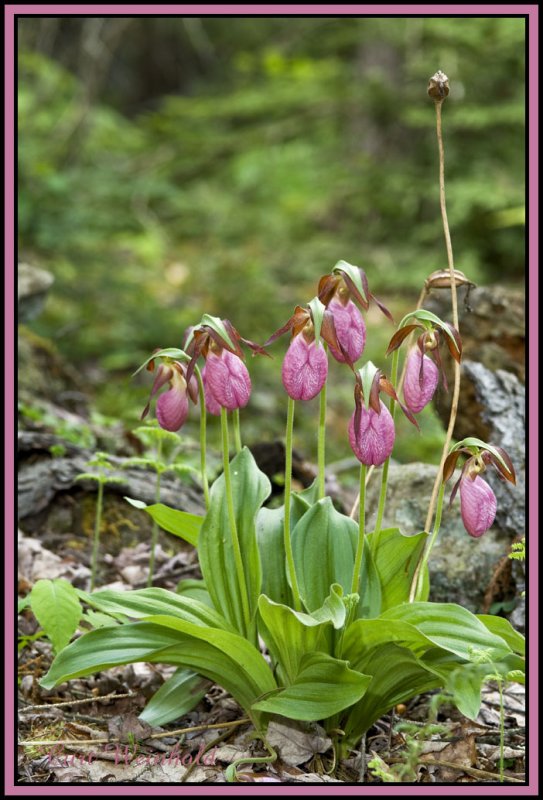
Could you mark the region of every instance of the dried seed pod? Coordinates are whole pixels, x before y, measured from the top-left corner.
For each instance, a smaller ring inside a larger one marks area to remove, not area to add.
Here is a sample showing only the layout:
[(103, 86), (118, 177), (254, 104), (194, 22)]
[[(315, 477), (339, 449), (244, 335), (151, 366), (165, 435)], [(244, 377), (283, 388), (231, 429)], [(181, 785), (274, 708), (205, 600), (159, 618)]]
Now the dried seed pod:
[(448, 96), (450, 89), (447, 76), (439, 69), (429, 80), (428, 93), (431, 98), (437, 102), (441, 102)]

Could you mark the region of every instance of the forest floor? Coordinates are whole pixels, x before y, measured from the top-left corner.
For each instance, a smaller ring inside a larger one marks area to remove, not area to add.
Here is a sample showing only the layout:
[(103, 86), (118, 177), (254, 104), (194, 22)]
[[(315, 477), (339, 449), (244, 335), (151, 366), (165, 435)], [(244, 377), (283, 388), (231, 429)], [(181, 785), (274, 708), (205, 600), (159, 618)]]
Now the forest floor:
[[(146, 702), (172, 673), (174, 668), (141, 663), (114, 668), (46, 690), (38, 684), (52, 662), (51, 646), (45, 638), (31, 639), (39, 627), (32, 613), (26, 609), (19, 617), (19, 726), (18, 767), (20, 784), (153, 783), (225, 783), (227, 766), (238, 759), (248, 759), (238, 767), (238, 781), (261, 783), (437, 783), (498, 783), (500, 778), (500, 699), (497, 684), (488, 683), (483, 691), (481, 711), (475, 723), (462, 717), (451, 704), (440, 702), (432, 725), (429, 721), (435, 695), (422, 695), (386, 716), (368, 731), (363, 747), (342, 763), (334, 763), (330, 740), (319, 726), (271, 723), (267, 742), (279, 756), (272, 762), (255, 761), (269, 754), (260, 740), (251, 737), (254, 730), (237, 704), (221, 689), (213, 685), (195, 710), (166, 726), (154, 729), (137, 718)], [(19, 545), (19, 588), (22, 595), (28, 589), (36, 562), (49, 569), (48, 577), (64, 577), (77, 583), (87, 571), (83, 553), (72, 554), (67, 536), (63, 548), (55, 538), (55, 553), (48, 549), (48, 541), (22, 536)], [(503, 781), (507, 783), (525, 782), (525, 736), (524, 687), (507, 683), (504, 693)], [(145, 587), (150, 545), (141, 543), (106, 558), (102, 568), (107, 588), (132, 589)], [(195, 552), (187, 546), (171, 556), (158, 546), (155, 585), (174, 590), (180, 578), (199, 578)]]

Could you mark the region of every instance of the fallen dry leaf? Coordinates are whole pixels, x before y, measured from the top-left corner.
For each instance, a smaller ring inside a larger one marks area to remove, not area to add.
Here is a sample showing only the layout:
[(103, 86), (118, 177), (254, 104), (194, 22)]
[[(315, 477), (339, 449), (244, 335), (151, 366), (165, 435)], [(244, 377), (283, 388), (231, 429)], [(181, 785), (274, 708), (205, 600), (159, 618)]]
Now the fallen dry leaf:
[(293, 766), (297, 766), (306, 762), (316, 754), (327, 752), (332, 745), (332, 741), (326, 734), (323, 728), (317, 724), (299, 725), (293, 722), (288, 725), (273, 721), (269, 725), (266, 739), (271, 747), (275, 749), (284, 763)]

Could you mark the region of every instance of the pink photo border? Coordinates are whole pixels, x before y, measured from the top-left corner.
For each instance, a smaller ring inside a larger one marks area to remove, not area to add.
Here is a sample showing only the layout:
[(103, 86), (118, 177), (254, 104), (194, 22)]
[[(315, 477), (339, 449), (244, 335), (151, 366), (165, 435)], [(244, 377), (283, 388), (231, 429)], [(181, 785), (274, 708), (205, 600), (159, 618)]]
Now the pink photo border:
[[(5, 555), (7, 568), (5, 573), (6, 669), (5, 758), (6, 776), (4, 789), (6, 796), (27, 795), (149, 795), (226, 795), (234, 793), (267, 795), (296, 794), (309, 796), (319, 794), (376, 796), (387, 795), (441, 795), (538, 796), (538, 717), (538, 594), (536, 566), (538, 562), (538, 453), (535, 444), (538, 440), (538, 82), (538, 5), (432, 4), (410, 5), (328, 5), (324, 4), (294, 5), (88, 5), (5, 5), (5, 385)], [(527, 95), (528, 137), (528, 292), (529, 334), (528, 369), (529, 373), (527, 406), (530, 429), (528, 463), (529, 508), (527, 529), (532, 532), (527, 563), (529, 587), (529, 635), (530, 649), (528, 681), (530, 702), (527, 785), (482, 786), (469, 784), (455, 786), (423, 785), (410, 786), (313, 784), (309, 786), (217, 785), (128, 785), (16, 785), (15, 766), (15, 653), (13, 627), (16, 594), (15, 567), (16, 516), (15, 511), (15, 256), (15, 110), (15, 17), (21, 15), (51, 15), (68, 13), (74, 16), (89, 14), (173, 15), (186, 14), (233, 16), (304, 15), (452, 16), (457, 15), (484, 16), (526, 15), (528, 23), (528, 46), (529, 60), (526, 73), (530, 81)]]

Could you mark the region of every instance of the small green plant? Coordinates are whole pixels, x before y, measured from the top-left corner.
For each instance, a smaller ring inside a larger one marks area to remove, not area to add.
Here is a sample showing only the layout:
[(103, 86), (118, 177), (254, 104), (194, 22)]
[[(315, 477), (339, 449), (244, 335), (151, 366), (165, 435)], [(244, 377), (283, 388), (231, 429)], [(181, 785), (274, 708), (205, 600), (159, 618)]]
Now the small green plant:
[(78, 591), (65, 579), (58, 578), (53, 580), (41, 579), (36, 582), (28, 596), (20, 601), (18, 608), (19, 613), (26, 607), (30, 608), (44, 631), (31, 637), (25, 637), (28, 641), (43, 635), (47, 636), (53, 647), (55, 653), (60, 652), (69, 642), (76, 630), (83, 614)]
[(93, 540), (91, 562), (91, 577), (90, 588), (91, 592), (95, 588), (99, 545), (103, 510), (103, 498), (104, 486), (108, 484), (121, 484), (125, 482), (122, 478), (107, 473), (115, 468), (111, 463), (109, 455), (103, 452), (97, 452), (94, 457), (87, 464), (88, 467), (96, 467), (96, 471), (81, 473), (76, 477), (76, 480), (87, 480), (96, 482), (98, 486)]
[[(421, 726), (408, 721), (400, 721), (394, 727), (395, 731), (403, 735), (405, 746), (401, 754), (401, 762), (389, 765), (377, 755), (368, 762), (368, 768), (372, 775), (386, 783), (413, 782), (417, 780), (417, 767), (420, 762), (420, 756), (423, 751), (425, 742), (433, 736), (447, 734), (447, 727), (430, 721)], [(446, 696), (438, 694), (432, 698), (435, 704), (436, 697), (440, 703)]]
[[(150, 455), (143, 457), (135, 457), (127, 459), (123, 464), (123, 468), (128, 468), (134, 466), (141, 466), (152, 470), (156, 473), (155, 490), (155, 503), (160, 504), (161, 477), (164, 473), (172, 471), (179, 475), (188, 473), (197, 473), (196, 469), (188, 465), (176, 463), (175, 459), (181, 445), (181, 440), (177, 433), (163, 429), (157, 425), (149, 424), (137, 428), (134, 432), (150, 450)], [(153, 581), (155, 557), (159, 526), (157, 520), (153, 519), (151, 542), (151, 549), (147, 585), (151, 586)]]

